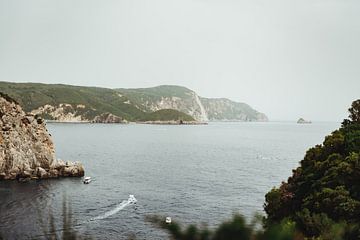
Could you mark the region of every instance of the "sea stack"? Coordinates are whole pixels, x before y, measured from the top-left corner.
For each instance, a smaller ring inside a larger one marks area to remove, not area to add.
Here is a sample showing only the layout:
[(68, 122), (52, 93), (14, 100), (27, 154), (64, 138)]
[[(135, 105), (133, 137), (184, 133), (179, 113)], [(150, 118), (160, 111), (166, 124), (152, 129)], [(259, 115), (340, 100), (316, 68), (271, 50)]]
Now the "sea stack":
[(38, 179), (64, 177), (70, 176), (79, 177), (84, 175), (84, 169), (81, 163), (74, 162), (66, 162), (55, 159), (55, 150), (53, 142), (46, 128), (46, 125), (43, 119), (36, 115), (25, 113), (16, 101), (4, 94), (0, 93), (0, 180), (17, 179), (22, 181), (32, 179)]
[(308, 120), (306, 120), (302, 118), (301, 118), (296, 122), (299, 124), (311, 124), (312, 122)]

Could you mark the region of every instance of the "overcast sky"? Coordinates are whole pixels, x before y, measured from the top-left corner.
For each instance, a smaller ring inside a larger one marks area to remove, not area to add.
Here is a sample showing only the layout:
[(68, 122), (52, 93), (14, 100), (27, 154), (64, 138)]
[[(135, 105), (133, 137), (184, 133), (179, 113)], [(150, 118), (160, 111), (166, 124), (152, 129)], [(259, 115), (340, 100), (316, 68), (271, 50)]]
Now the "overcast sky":
[(181, 85), (193, 89), (203, 97), (226, 97), (236, 101), (245, 102), (268, 115), (271, 120), (296, 120), (300, 117), (313, 120), (340, 121), (347, 116), (347, 109), (352, 101), (360, 97), (360, 0), (353, 0), (163, 0), (28, 0), (0, 0), (0, 80), (19, 82), (36, 82), (99, 86), (112, 88), (125, 87), (145, 87), (167, 84)]

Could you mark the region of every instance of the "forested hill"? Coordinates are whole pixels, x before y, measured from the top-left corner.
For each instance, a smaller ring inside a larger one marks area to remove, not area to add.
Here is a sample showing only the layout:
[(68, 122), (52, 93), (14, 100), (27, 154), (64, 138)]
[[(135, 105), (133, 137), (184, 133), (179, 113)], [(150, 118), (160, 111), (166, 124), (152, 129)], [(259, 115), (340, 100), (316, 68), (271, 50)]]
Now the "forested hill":
[(323, 143), (315, 146), (307, 151), (305, 156), (297, 169), (293, 170), (293, 174), (287, 181), (282, 183), (279, 188), (275, 188), (266, 194), (266, 199), (265, 210), (267, 214), (267, 224), (269, 225), (287, 222), (291, 222), (295, 223), (298, 229), (309, 239), (360, 239), (360, 99), (353, 102), (350, 111), (349, 119), (344, 120), (341, 127), (325, 137)]
[[(193, 121), (224, 120), (247, 121), (268, 121), (265, 115), (256, 111), (246, 104), (233, 102), (229, 100), (219, 99), (208, 99), (199, 97), (195, 92), (184, 87), (176, 86), (161, 86), (150, 88), (126, 89), (113, 89), (94, 87), (87, 87), (58, 84), (20, 83), (0, 82), (0, 92), (4, 92), (19, 102), (25, 111), (40, 115), (49, 120), (79, 122), (84, 121), (105, 122), (110, 119), (110, 122), (137, 121), (169, 121), (174, 120)], [(225, 100), (226, 104), (222, 104)]]

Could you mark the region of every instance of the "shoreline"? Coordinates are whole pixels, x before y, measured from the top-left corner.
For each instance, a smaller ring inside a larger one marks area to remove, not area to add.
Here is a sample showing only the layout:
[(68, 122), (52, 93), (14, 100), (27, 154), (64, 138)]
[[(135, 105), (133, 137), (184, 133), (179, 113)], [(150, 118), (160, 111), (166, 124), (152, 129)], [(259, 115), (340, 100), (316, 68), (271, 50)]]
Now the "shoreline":
[(147, 121), (143, 122), (135, 122), (135, 124), (140, 124), (157, 125), (207, 125), (210, 123), (206, 122), (198, 122), (194, 121), (188, 122), (170, 121)]
[(159, 125), (207, 125), (210, 123), (208, 122), (197, 122), (195, 121), (187, 122), (171, 121), (147, 121), (127, 122), (115, 123), (109, 122), (101, 122), (81, 121), (59, 121), (49, 120), (45, 120), (46, 123), (55, 124), (112, 124), (121, 125), (136, 124)]

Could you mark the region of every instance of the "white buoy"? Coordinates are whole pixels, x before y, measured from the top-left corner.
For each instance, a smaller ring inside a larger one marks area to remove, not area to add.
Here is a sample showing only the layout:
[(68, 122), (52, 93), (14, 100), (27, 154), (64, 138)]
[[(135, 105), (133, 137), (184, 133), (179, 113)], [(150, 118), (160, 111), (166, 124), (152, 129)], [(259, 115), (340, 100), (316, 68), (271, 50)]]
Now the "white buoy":
[(166, 217), (165, 221), (168, 225), (169, 224), (172, 222), (171, 217)]

